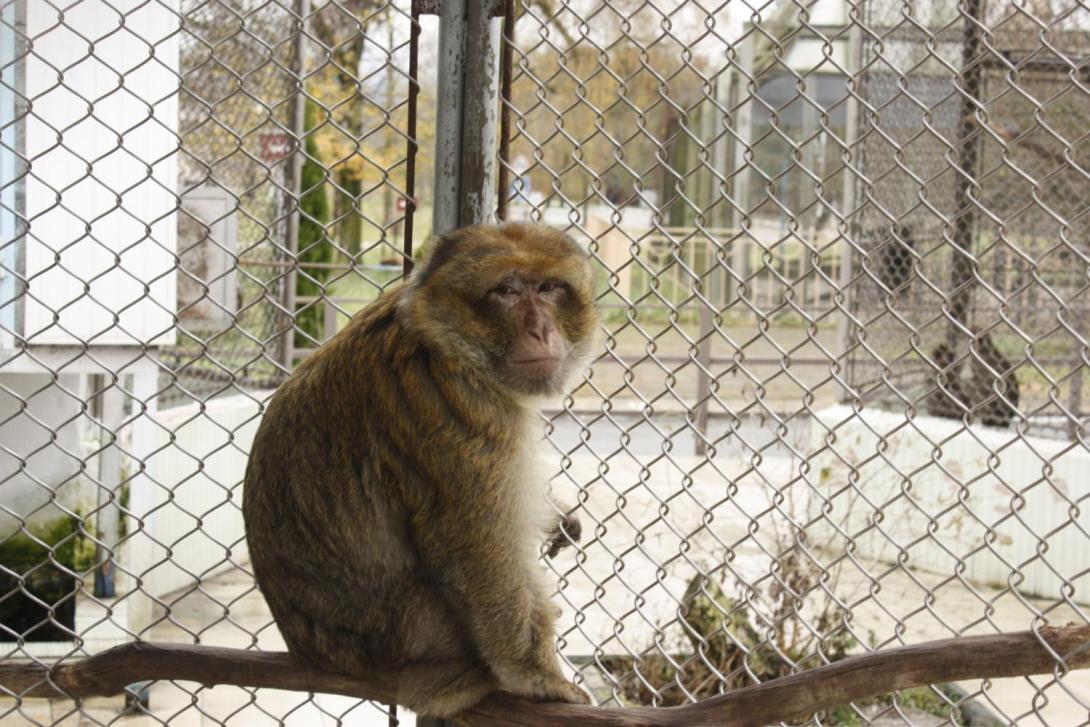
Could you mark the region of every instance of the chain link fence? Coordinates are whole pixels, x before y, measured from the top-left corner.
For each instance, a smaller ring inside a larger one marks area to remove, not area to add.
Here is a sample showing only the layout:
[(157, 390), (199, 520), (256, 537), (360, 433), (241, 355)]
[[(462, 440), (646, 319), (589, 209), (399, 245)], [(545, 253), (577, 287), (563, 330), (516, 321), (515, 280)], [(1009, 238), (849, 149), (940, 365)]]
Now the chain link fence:
[[(928, 2), (707, 3), (678, 0), (518, 0), (510, 38), (497, 211), (565, 229), (595, 257), (604, 332), (601, 353), (566, 398), (542, 412), (543, 435), (556, 463), (552, 488), (579, 506), (584, 542), (551, 562), (563, 611), (558, 647), (571, 674), (604, 704), (678, 705), (871, 650), (937, 638), (1090, 621), (1090, 452), (1085, 444), (1090, 141), (1090, 6), (1073, 0)], [(405, 260), (430, 234), (437, 124), (438, 4), (365, 0), (0, 1), (0, 659), (60, 664), (133, 639), (283, 649), (249, 570), (240, 508), (243, 467), (265, 401), (295, 365), (402, 274)], [(15, 724), (385, 724), (414, 719), (392, 708), (340, 697), (157, 681), (132, 685), (125, 699), (24, 700), (0, 683), (0, 719)], [(1058, 658), (1054, 676), (935, 685), (816, 715), (807, 724), (1075, 724), (1090, 722), (1090, 679)]]

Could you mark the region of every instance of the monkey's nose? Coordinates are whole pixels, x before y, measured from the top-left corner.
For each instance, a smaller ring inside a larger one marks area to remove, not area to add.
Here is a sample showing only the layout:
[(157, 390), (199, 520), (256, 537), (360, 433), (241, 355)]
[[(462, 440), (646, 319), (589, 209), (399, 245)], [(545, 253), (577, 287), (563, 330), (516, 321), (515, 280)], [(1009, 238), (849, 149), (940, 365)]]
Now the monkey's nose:
[(533, 339), (541, 343), (546, 343), (549, 337), (550, 332), (545, 325), (539, 325), (537, 326), (528, 326), (526, 332)]
[(555, 330), (553, 323), (550, 317), (532, 309), (526, 317), (525, 327), (525, 331), (527, 335), (541, 343), (547, 343)]

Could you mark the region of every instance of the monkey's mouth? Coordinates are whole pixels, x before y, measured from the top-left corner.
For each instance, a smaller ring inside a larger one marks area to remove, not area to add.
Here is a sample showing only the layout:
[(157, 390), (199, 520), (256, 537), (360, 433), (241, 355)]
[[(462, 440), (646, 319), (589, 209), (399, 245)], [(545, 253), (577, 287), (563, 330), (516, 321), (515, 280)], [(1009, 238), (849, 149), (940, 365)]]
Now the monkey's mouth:
[(554, 376), (559, 368), (560, 361), (558, 357), (543, 356), (510, 360), (510, 365), (513, 370), (512, 372), (516, 377), (525, 379), (529, 381), (538, 381), (550, 379)]

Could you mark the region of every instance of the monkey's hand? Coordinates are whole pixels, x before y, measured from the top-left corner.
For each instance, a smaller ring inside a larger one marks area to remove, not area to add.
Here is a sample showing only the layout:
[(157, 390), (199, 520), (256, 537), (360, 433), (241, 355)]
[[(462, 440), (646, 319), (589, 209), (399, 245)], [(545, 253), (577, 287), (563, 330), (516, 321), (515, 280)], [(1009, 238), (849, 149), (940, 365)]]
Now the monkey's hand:
[(581, 538), (581, 521), (573, 514), (568, 514), (558, 517), (554, 525), (547, 533), (547, 555), (550, 559), (555, 558), (560, 551), (574, 542), (579, 542)]

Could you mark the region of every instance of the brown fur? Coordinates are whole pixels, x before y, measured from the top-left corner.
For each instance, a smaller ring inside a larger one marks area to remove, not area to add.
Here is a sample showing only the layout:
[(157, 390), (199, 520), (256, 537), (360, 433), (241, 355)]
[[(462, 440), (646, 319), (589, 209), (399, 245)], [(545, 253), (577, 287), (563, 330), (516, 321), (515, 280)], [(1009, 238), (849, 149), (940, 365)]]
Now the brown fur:
[[(585, 254), (564, 235), (538, 226), (469, 227), (443, 237), (407, 284), (387, 292), (351, 320), (346, 328), (304, 362), (272, 398), (257, 434), (246, 475), (243, 506), (254, 573), (292, 654), (321, 668), (353, 674), (397, 673), (400, 703), (418, 712), (442, 717), (456, 715), (496, 688), (541, 699), (582, 702), (587, 696), (562, 676), (554, 642), (555, 610), (537, 560), (545, 530), (544, 481), (531, 473), (534, 397), (559, 392), (590, 350), (597, 325), (590, 268)], [(550, 313), (563, 337), (564, 359), (549, 377), (531, 375), (511, 362), (537, 317)], [(532, 314), (496, 305), (495, 286), (513, 274), (527, 280), (557, 280), (566, 285)], [(577, 522), (552, 535), (577, 538)]]

